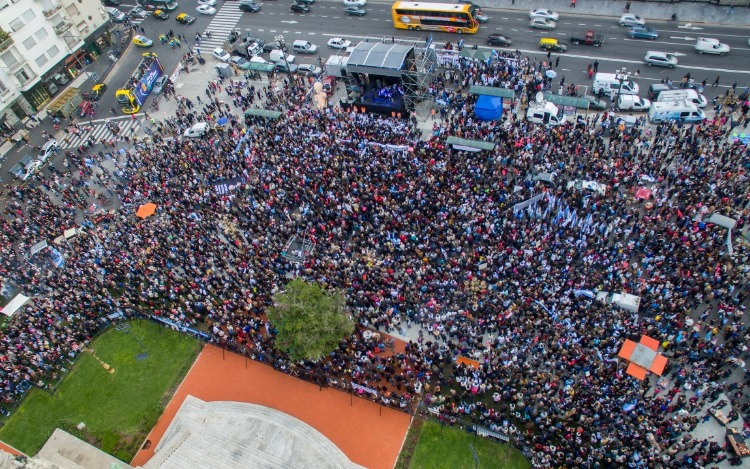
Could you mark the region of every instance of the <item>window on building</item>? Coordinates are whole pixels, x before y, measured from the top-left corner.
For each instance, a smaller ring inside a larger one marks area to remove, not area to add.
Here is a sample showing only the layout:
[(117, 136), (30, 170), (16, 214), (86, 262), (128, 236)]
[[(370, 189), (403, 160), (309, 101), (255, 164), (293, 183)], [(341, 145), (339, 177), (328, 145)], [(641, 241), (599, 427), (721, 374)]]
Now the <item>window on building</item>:
[(36, 39), (40, 41), (44, 39), (49, 35), (47, 30), (45, 28), (41, 28), (33, 35), (37, 38)]
[(24, 20), (23, 19), (19, 17), (10, 22), (9, 26), (13, 32), (20, 30), (25, 24)]
[(33, 75), (30, 71), (25, 68), (15, 74), (16, 78), (19, 82), (19, 83), (24, 84), (30, 80), (32, 80), (31, 79)]
[(38, 43), (37, 42), (33, 36), (31, 36), (26, 39), (23, 42), (24, 47), (28, 50), (29, 50), (34, 46)]
[(71, 4), (65, 8), (66, 14), (71, 17), (76, 15), (79, 14), (79, 10), (75, 4)]
[(0, 10), (4, 9), (9, 6), (10, 3), (9, 0), (0, 0)]
[(3, 95), (9, 92), (9, 90), (7, 86), (1, 80), (0, 83), (0, 95)]
[(58, 47), (57, 46), (53, 46), (47, 50), (47, 55), (51, 58), (52, 58), (56, 57), (59, 53), (60, 52)]
[(48, 62), (49, 60), (45, 54), (42, 54), (35, 60), (36, 64), (41, 67), (42, 66)]
[(13, 54), (11, 50), (8, 50), (0, 56), (0, 57), (6, 66), (6, 67), (11, 68), (15, 67), (18, 63), (18, 61), (14, 54)]
[(37, 17), (36, 16), (32, 9), (27, 9), (22, 15), (22, 17), (25, 23), (28, 23)]

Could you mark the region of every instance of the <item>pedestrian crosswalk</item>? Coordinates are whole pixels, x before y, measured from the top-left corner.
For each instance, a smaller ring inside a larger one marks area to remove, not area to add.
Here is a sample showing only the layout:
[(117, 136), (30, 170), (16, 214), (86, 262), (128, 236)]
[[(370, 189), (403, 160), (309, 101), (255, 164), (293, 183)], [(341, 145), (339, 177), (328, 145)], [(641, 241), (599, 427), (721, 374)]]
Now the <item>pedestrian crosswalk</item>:
[(223, 46), (230, 34), (234, 29), (242, 15), (238, 7), (238, 3), (234, 2), (225, 2), (223, 6), (218, 10), (213, 19), (206, 29), (211, 35), (210, 39), (204, 34), (199, 46), (204, 51), (210, 51), (215, 48)]
[(70, 132), (66, 134), (62, 138), (58, 138), (60, 148), (65, 149), (71, 149), (78, 148), (90, 138), (98, 144), (102, 139), (108, 141), (124, 137), (124, 136), (131, 137), (136, 133), (141, 130), (139, 121), (131, 119), (115, 121), (120, 129), (117, 136), (110, 131), (105, 122), (84, 124), (80, 124), (81, 131), (77, 134)]

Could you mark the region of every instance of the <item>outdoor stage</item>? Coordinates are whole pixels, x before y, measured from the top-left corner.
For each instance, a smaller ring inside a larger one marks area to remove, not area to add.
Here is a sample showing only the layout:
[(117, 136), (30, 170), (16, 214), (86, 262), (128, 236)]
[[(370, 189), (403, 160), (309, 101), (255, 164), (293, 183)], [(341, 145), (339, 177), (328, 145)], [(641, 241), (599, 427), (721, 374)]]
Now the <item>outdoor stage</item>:
[(298, 418), (319, 431), (345, 453), (348, 458), (355, 463), (373, 469), (392, 469), (395, 464), (410, 423), (410, 415), (358, 398), (332, 388), (320, 388), (316, 385), (276, 371), (272, 367), (207, 344), (148, 437), (151, 444), (148, 449), (140, 450), (130, 465), (136, 466), (143, 465), (154, 455), (154, 450), (188, 395), (192, 395), (204, 401), (231, 401), (252, 403), (272, 408)]

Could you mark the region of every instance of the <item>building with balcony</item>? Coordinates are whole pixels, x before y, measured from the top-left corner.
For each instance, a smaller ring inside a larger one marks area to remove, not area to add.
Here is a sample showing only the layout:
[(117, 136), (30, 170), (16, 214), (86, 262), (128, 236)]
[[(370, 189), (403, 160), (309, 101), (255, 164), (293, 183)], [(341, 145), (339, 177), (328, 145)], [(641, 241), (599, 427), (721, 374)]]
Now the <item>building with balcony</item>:
[(76, 78), (85, 66), (100, 55), (109, 47), (110, 41), (108, 32), (109, 18), (99, 0), (0, 0), (0, 126), (12, 126), (19, 120), (42, 109), (64, 85)]

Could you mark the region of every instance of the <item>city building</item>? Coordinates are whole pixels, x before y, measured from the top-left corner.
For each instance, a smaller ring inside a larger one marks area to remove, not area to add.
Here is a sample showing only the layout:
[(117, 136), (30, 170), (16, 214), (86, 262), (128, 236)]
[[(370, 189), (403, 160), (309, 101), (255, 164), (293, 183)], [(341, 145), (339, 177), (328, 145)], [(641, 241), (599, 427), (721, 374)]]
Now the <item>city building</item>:
[(109, 16), (99, 0), (0, 0), (0, 127), (7, 132), (20, 120), (43, 109), (62, 88), (78, 77), (85, 65), (94, 60), (109, 47), (110, 41), (108, 29)]

